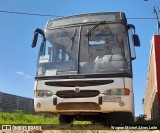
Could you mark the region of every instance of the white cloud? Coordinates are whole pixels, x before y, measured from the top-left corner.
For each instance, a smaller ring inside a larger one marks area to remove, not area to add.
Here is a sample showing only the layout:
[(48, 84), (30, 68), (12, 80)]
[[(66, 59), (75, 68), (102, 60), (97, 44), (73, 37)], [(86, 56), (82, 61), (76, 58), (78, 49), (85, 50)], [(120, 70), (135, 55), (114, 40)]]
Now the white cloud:
[(21, 75), (25, 75), (25, 73), (21, 71), (17, 70), (16, 69), (16, 74)]
[(26, 72), (24, 72), (20, 70), (16, 70), (16, 72), (14, 72), (18, 75), (21, 75), (25, 80), (28, 79), (33, 79), (33, 76), (25, 73)]

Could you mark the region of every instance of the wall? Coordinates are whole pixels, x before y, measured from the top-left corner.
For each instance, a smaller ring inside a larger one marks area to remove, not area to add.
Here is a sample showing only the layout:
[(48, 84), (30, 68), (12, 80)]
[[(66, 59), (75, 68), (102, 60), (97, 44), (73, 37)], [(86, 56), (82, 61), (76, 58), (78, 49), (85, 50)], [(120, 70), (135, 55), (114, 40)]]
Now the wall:
[(34, 108), (34, 103), (33, 99), (29, 98), (27, 98), (19, 96), (8, 94), (0, 92), (0, 111), (9, 112), (13, 112), (17, 110), (22, 110), (26, 113), (33, 114), (35, 113)]
[(151, 41), (150, 57), (149, 60), (148, 74), (146, 87), (146, 91), (143, 104), (144, 110), (144, 114), (148, 115), (147, 116), (147, 119), (158, 119), (159, 117), (160, 111), (159, 113), (160, 103), (160, 70), (160, 35), (154, 35)]

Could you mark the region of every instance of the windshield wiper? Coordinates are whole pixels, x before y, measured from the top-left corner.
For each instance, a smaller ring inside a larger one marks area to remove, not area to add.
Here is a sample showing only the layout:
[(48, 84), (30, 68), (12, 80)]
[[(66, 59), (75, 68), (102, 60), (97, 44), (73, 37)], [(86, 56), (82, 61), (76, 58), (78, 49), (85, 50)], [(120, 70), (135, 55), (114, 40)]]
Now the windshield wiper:
[(96, 29), (99, 25), (104, 24), (105, 24), (105, 21), (101, 21), (99, 22), (89, 30), (85, 36), (90, 36), (92, 31)]
[(62, 25), (60, 27), (63, 32), (72, 40), (74, 40), (74, 36), (73, 38)]
[(63, 32), (72, 40), (71, 49), (72, 50), (73, 43), (76, 30), (75, 29), (72, 37), (65, 28), (61, 25), (60, 27)]

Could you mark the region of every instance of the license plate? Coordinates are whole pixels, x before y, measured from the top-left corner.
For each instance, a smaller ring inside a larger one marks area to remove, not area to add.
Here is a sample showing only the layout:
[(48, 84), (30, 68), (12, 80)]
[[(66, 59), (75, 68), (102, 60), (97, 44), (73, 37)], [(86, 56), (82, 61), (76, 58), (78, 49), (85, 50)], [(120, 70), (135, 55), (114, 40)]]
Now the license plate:
[(102, 96), (103, 102), (120, 102), (121, 101), (121, 97), (112, 97), (104, 96), (103, 97)]

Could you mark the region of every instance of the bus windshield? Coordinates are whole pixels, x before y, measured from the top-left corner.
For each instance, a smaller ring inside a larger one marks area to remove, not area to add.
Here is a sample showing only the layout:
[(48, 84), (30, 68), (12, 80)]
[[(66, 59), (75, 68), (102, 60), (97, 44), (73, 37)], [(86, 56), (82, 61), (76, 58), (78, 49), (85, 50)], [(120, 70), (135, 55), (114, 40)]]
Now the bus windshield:
[(113, 23), (111, 24), (103, 23), (95, 27), (96, 24), (85, 25), (68, 27), (63, 26), (55, 29), (47, 29), (45, 32), (46, 41), (41, 44), (41, 46), (38, 61), (38, 69), (37, 76), (47, 76), (64, 75), (87, 74), (100, 74), (130, 73), (130, 62), (129, 45), (127, 39), (127, 32), (125, 25), (121, 23)]

